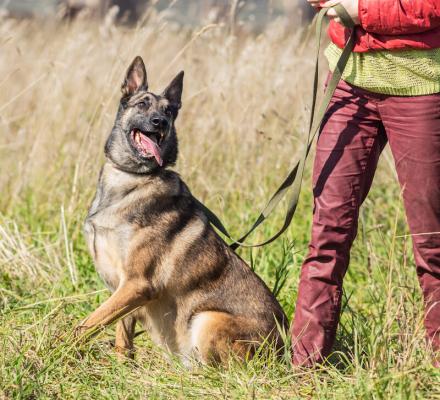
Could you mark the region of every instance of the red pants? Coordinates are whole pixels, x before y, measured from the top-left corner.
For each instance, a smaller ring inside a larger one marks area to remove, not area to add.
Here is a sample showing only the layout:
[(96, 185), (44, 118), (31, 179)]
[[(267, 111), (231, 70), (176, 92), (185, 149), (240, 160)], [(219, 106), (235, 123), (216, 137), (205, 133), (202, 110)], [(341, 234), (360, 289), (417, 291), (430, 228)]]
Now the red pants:
[(292, 332), (293, 340), (293, 363), (297, 365), (310, 365), (320, 361), (329, 354), (333, 344), (339, 319), (343, 279), (349, 263), (350, 249), (357, 232), (359, 208), (369, 191), (380, 155), (386, 143), (389, 142), (402, 189), (407, 218), (412, 236), (418, 278), (422, 289), (425, 301), (425, 324), (427, 336), (435, 350), (440, 350), (440, 94), (411, 97), (399, 97), (374, 94), (341, 81), (330, 104), (318, 142), (313, 174), (314, 209), (312, 232), (308, 255), (302, 267), (297, 304)]

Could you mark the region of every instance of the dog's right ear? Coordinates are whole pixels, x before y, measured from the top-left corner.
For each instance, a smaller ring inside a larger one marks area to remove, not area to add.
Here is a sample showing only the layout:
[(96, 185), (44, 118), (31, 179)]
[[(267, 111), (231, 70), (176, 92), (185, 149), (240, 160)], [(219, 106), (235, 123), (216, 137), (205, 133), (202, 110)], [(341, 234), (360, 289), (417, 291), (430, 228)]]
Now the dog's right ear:
[(130, 96), (136, 92), (141, 89), (148, 90), (147, 75), (144, 63), (141, 57), (137, 56), (133, 61), (127, 70), (125, 78), (121, 88), (122, 93), (124, 98)]

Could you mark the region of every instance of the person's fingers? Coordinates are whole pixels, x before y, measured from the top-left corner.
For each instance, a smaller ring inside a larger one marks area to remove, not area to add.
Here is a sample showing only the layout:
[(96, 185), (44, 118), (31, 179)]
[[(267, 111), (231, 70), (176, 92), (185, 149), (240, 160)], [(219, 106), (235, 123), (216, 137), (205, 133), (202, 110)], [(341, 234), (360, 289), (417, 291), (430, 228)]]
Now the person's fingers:
[(357, 0), (351, 0), (351, 2), (346, 0), (330, 0), (323, 3), (322, 6), (324, 8), (329, 8), (327, 14), (328, 18), (333, 20), (341, 24), (341, 21), (334, 10), (334, 6), (338, 4), (342, 4), (345, 8), (355, 24), (359, 24), (359, 18), (356, 5), (358, 4)]
[(338, 23), (340, 22), (340, 19), (338, 15), (333, 8), (330, 8), (327, 13), (327, 17), (332, 20), (333, 20)]
[(327, 17), (331, 18), (329, 19), (334, 19), (338, 17), (338, 16), (335, 10), (331, 8), (330, 8), (327, 13)]

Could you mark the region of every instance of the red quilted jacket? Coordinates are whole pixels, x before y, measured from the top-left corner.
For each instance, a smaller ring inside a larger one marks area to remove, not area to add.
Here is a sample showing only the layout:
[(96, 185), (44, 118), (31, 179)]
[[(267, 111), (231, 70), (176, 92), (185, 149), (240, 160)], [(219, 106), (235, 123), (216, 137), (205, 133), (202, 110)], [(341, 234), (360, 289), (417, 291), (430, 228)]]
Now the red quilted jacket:
[[(356, 39), (355, 52), (365, 52), (375, 50), (394, 50), (411, 48), (416, 49), (427, 49), (440, 48), (440, 0), (359, 0), (359, 11), (360, 25), (356, 29)], [(341, 48), (345, 45), (349, 32), (341, 24), (331, 21), (329, 27), (329, 35), (332, 41)]]

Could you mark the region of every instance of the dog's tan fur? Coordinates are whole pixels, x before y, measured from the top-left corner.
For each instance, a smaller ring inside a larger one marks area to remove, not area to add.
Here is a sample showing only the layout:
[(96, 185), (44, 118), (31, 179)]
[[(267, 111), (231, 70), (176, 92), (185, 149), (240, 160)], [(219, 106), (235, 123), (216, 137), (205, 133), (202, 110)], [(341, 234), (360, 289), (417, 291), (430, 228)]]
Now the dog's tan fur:
[[(186, 360), (194, 358), (203, 362), (225, 362), (231, 350), (242, 359), (251, 354), (266, 339), (280, 347), (282, 343), (277, 325), (287, 329), (287, 320), (277, 301), (263, 282), (238, 255), (233, 252), (211, 227), (206, 217), (197, 206), (188, 188), (176, 173), (165, 168), (155, 168), (147, 173), (133, 173), (122, 169), (109, 158), (101, 171), (96, 195), (85, 223), (87, 242), (98, 272), (113, 294), (81, 324), (81, 329), (89, 329), (107, 325), (117, 320), (115, 347), (121, 352), (132, 352), (135, 321), (142, 324), (156, 342)], [(127, 118), (130, 109), (120, 115), (120, 122)], [(114, 146), (111, 151), (123, 151)]]

